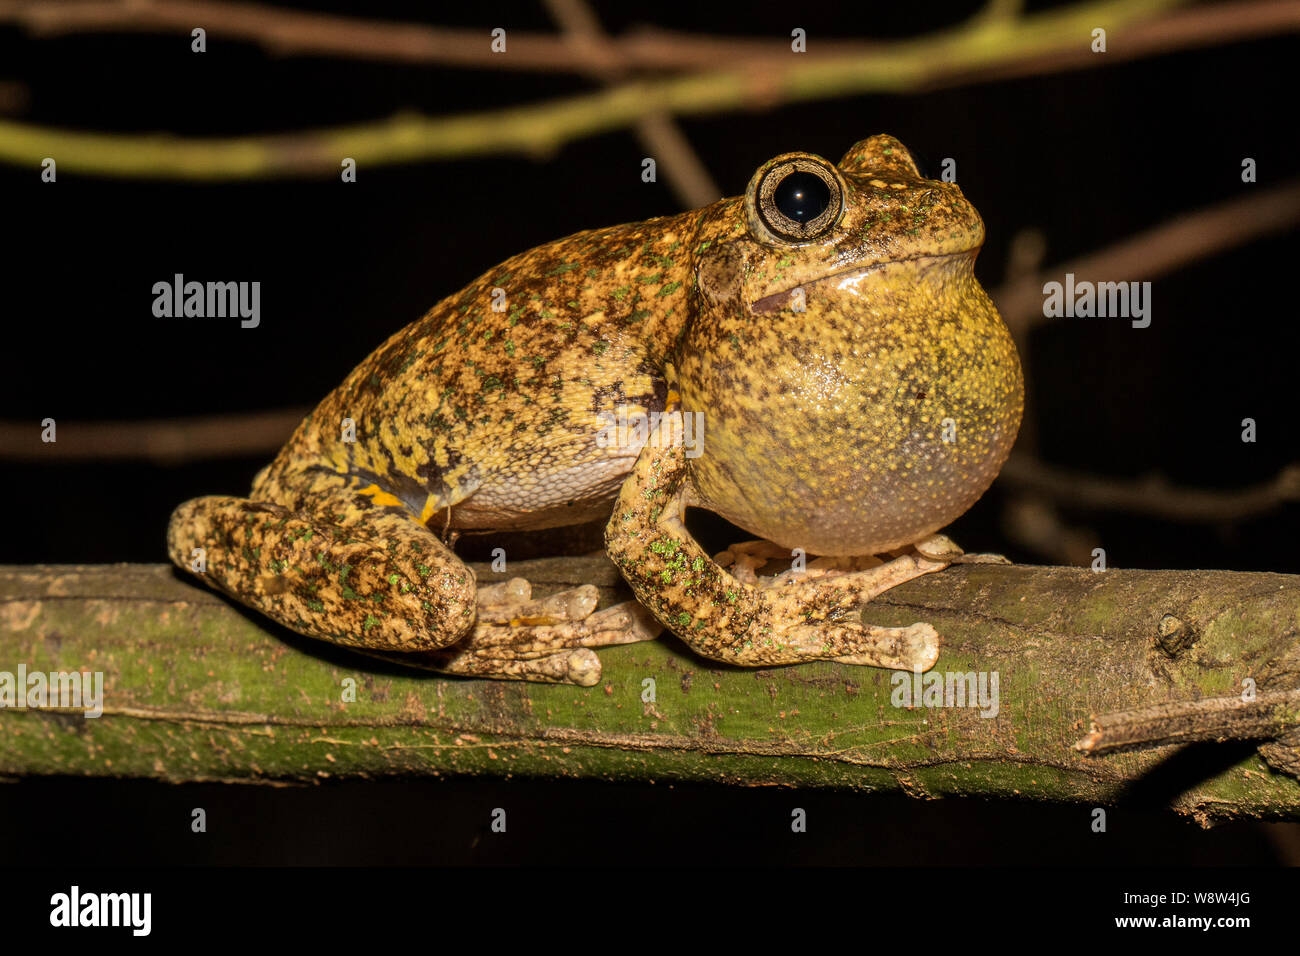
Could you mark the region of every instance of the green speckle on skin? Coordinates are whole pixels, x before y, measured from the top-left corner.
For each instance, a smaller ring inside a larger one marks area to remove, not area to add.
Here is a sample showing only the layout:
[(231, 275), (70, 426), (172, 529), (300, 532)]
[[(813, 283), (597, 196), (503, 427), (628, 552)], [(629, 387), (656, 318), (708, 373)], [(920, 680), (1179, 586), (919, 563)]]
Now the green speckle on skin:
[(339, 573), (338, 582), (342, 589), (342, 597), (346, 600), (358, 600), (363, 599), (362, 596), (355, 592), (347, 582), (347, 578), (351, 569), (351, 565), (343, 565)]
[(658, 295), (662, 297), (672, 294), (680, 288), (682, 284), (680, 281), (675, 281), (665, 285), (659, 290)]
[(316, 599), (306, 600), (305, 604), (310, 610), (319, 613), (324, 613), (324, 604), (319, 600)]
[(607, 350), (610, 344), (606, 341), (602, 340), (593, 344), (592, 351), (597, 355), (603, 355)]
[(679, 627), (685, 627), (690, 624), (692, 619), (690, 614), (686, 612), (681, 612), (676, 616), (675, 621)]
[(551, 276), (568, 272), (573, 270), (579, 268), (580, 263), (576, 262), (572, 262), (568, 263), (565, 263), (545, 274)]
[(515, 353), (516, 347), (514, 342), (510, 340), (507, 340), (504, 345), (506, 351), (508, 355), (513, 356)]
[(362, 627), (363, 633), (368, 633), (369, 630), (378, 623), (377, 618), (372, 615), (367, 615)]

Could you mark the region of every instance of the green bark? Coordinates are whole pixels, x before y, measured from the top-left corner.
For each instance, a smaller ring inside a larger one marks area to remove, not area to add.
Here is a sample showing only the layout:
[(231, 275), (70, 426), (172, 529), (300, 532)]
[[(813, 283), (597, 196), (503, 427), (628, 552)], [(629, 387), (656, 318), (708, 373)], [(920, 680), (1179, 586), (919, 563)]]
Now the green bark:
[[(973, 707), (894, 707), (891, 672), (827, 663), (761, 670), (735, 669), (696, 658), (674, 638), (600, 650), (605, 679), (593, 688), (455, 679), (395, 666), (293, 635), (176, 576), (166, 565), (0, 567), (0, 671), (87, 669), (104, 673), (104, 715), (97, 719), (51, 710), (0, 709), (0, 775), (58, 774), (148, 777), (171, 781), (305, 782), (335, 776), (513, 774), (650, 781), (709, 780), (741, 785), (825, 786), (861, 790), (901, 790), (920, 797), (973, 796), (1113, 803), (1177, 747), (1087, 757), (1074, 749), (1095, 715), (1239, 694), (1245, 677), (1272, 694), (1300, 687), (1300, 577), (1265, 573), (1107, 570), (969, 564), (919, 578), (872, 602), (862, 616), (877, 625), (930, 621), (943, 637), (937, 672), (998, 672), (999, 714), (986, 719)], [(1257, 750), (1223, 770), (1214, 757), (1233, 745), (1202, 744), (1207, 777), (1167, 796), (1175, 808), (1205, 821), (1236, 816), (1300, 819), (1300, 781), (1271, 767)], [(628, 597), (611, 564), (598, 556), (513, 562), (509, 574), (530, 578), (538, 595), (586, 581), (601, 587), (603, 605)], [(1297, 767), (1289, 737), (1264, 749), (1276, 767)], [(356, 702), (343, 700), (346, 679), (356, 680)], [(654, 681), (655, 700), (642, 701), (646, 679)], [(474, 564), (481, 580), (501, 578)]]

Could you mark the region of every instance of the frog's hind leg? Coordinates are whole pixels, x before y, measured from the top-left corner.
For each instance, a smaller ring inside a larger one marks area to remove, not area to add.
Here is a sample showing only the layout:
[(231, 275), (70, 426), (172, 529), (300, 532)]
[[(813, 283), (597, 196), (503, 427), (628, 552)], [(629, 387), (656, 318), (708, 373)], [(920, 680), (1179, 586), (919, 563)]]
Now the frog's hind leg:
[(168, 530), (168, 550), (173, 562), (220, 590), (298, 633), (376, 654), (407, 665), (461, 675), (593, 685), (600, 678), (600, 664), (591, 648), (654, 638), (660, 627), (637, 605), (620, 605), (594, 613), (598, 591), (590, 584), (536, 601), (523, 578), (476, 589), (473, 572), (402, 504), (372, 485), (361, 489), (352, 478), (316, 470), (289, 483), (259, 479), (254, 491), (290, 505), (233, 497), (205, 497), (186, 502), (174, 511)]
[(386, 508), (347, 488), (339, 476), (339, 487), (326, 491), (314, 487), (312, 500), (319, 504), (310, 511), (299, 511), (269, 502), (233, 497), (203, 497), (183, 503), (173, 513), (168, 530), (168, 552), (173, 561), (209, 584), (298, 633), (346, 646), (393, 650), (427, 650), (448, 646), (463, 637), (473, 626), (476, 608), (474, 575), (439, 539), (398, 508)]

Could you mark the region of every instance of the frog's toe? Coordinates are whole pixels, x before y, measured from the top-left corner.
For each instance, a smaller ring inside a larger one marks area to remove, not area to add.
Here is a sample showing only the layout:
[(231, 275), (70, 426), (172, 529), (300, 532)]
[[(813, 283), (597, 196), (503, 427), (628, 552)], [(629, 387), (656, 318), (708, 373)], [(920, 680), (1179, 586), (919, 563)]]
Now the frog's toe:
[(564, 656), (567, 665), (566, 678), (568, 683), (586, 687), (593, 686), (599, 682), (602, 672), (602, 667), (599, 659), (594, 652), (586, 648), (580, 648), (568, 652)]
[(860, 606), (883, 593), (914, 578), (946, 568), (950, 562), (946, 560), (932, 560), (917, 553), (900, 556), (877, 566), (855, 571), (829, 571), (814, 579), (795, 586), (790, 592), (810, 604), (822, 604), (842, 610)]
[(964, 553), (950, 560), (952, 564), (996, 564), (1009, 565), (1014, 563), (1004, 555), (992, 553)]
[(940, 561), (952, 564), (1011, 564), (1012, 562), (1003, 555), (988, 553), (966, 553), (946, 535), (935, 534), (913, 545), (916, 552), (923, 558), (934, 561)]
[(940, 642), (938, 633), (930, 624), (916, 623), (905, 627), (887, 627), (871, 625), (841, 625), (834, 628), (834, 640), (837, 645), (848, 648), (848, 652), (837, 654), (831, 658), (840, 663), (924, 672), (934, 666), (938, 659)]
[(913, 548), (923, 557), (930, 560), (952, 562), (964, 554), (963, 550), (947, 535), (936, 533), (914, 544)]
[(531, 586), (524, 578), (515, 578), (503, 583), (480, 587), (478, 593), (478, 622), (482, 624), (496, 624), (518, 626), (537, 626), (557, 624), (568, 621), (581, 621), (593, 614), (599, 599), (599, 590), (593, 585), (583, 585), (536, 600), (531, 598)]
[(599, 647), (626, 644), (655, 639), (663, 631), (663, 627), (646, 608), (634, 601), (628, 601), (610, 607), (594, 614), (582, 623), (588, 632), (579, 639), (583, 647)]

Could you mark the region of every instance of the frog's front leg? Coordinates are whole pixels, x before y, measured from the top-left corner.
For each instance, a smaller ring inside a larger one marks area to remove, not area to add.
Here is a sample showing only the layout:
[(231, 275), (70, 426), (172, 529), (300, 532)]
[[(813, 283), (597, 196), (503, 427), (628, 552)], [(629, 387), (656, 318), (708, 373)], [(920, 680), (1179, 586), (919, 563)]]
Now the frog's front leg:
[(938, 655), (938, 635), (929, 624), (918, 623), (903, 627), (870, 626), (839, 618), (868, 597), (913, 577), (946, 567), (946, 562), (909, 554), (831, 585), (778, 588), (755, 587), (738, 580), (706, 555), (684, 526), (684, 511), (692, 496), (684, 448), (670, 437), (682, 431), (667, 415), (642, 450), (633, 471), (623, 485), (606, 533), (606, 549), (642, 604), (695, 651), (708, 658), (740, 665), (779, 665), (821, 660), (898, 669), (925, 671), (934, 665)]

